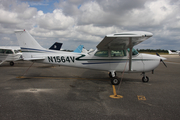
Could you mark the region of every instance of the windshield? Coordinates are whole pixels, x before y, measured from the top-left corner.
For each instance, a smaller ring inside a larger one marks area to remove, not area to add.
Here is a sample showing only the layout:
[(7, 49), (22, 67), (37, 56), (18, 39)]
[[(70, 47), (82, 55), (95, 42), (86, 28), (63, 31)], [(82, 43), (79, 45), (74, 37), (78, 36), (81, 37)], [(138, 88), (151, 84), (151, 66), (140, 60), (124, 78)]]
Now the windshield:
[[(138, 51), (133, 48), (132, 51), (132, 55), (136, 55), (139, 54)], [(130, 51), (129, 47), (128, 50), (127, 48), (128, 52)]]
[(108, 57), (108, 51), (106, 50), (99, 50), (101, 51), (97, 51), (95, 54), (95, 56), (102, 57)]
[(15, 53), (19, 53), (21, 51), (19, 50), (14, 50)]

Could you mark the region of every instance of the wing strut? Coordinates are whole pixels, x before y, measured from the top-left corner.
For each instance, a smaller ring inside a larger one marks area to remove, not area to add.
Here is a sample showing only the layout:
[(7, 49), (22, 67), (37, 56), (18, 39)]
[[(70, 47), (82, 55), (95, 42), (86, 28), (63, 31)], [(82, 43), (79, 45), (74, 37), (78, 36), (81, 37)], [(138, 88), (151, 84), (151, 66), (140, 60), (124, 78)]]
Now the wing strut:
[(133, 49), (132, 42), (132, 38), (130, 36), (129, 41), (130, 50), (129, 53), (129, 71), (131, 71), (132, 61), (132, 47)]
[(6, 61), (7, 60), (4, 60), (0, 62), (0, 65)]

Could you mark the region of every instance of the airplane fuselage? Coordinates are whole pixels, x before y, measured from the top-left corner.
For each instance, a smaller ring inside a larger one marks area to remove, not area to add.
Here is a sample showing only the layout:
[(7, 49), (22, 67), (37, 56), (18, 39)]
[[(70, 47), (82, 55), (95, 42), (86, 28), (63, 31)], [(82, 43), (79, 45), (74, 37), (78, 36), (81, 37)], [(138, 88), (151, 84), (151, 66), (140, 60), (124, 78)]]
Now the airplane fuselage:
[[(104, 57), (95, 56), (97, 50), (92, 53), (89, 54), (85, 53), (78, 53), (59, 51), (45, 50), (41, 50), (40, 53), (37, 53), (38, 50), (34, 50), (34, 54), (29, 54), (29, 56), (28, 57), (28, 52), (26, 48), (26, 52), (27, 52), (25, 57), (32, 58), (44, 58), (44, 60), (38, 60), (33, 62), (39, 62), (49, 64), (60, 65), (78, 67), (92, 69), (102, 70), (111, 71), (117, 71), (124, 72), (122, 71), (129, 72), (145, 72), (153, 70), (159, 65), (160, 61), (160, 57), (153, 55), (145, 54), (141, 54), (133, 55), (132, 58), (132, 66), (130, 71), (129, 69), (129, 55), (128, 51), (124, 51), (126, 52), (126, 55), (122, 57), (112, 57), (112, 55), (110, 55), (110, 51), (108, 51), (108, 55)], [(33, 51), (31, 50), (30, 50), (31, 52)], [(48, 56), (47, 54), (48, 52)]]

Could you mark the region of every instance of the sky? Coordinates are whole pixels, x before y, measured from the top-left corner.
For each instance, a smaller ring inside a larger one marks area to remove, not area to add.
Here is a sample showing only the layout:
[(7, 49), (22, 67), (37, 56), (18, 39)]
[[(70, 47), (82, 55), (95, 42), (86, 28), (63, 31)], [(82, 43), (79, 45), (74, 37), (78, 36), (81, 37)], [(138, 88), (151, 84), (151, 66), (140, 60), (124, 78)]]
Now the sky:
[(180, 50), (180, 1), (178, 0), (0, 0), (0, 46), (17, 46), (18, 42), (14, 32), (16, 30), (27, 30), (39, 43), (42, 47), (48, 48), (55, 42), (59, 42), (63, 43), (63, 49), (74, 50), (77, 46), (81, 44), (87, 49), (95, 49), (98, 44), (105, 36), (109, 34), (130, 31), (145, 31), (153, 33), (153, 37), (152, 37), (141, 43), (135, 46), (136, 49), (149, 49)]

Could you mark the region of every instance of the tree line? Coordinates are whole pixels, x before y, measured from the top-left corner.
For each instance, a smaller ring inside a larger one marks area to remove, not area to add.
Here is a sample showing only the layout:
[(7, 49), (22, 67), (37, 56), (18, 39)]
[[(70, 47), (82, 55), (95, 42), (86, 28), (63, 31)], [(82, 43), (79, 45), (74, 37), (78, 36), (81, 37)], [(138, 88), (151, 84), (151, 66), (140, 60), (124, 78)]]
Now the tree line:
[[(149, 52), (162, 53), (168, 53), (168, 50), (163, 50), (165, 49), (161, 50), (163, 49), (154, 49), (156, 50), (152, 49), (137, 49), (138, 52)], [(171, 50), (172, 52), (176, 50)]]

